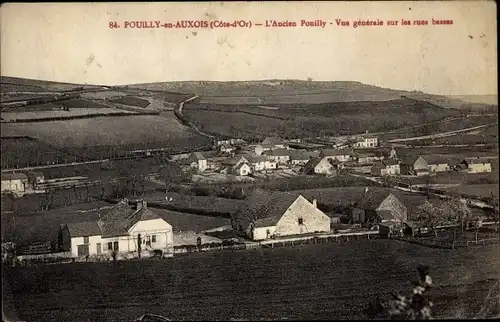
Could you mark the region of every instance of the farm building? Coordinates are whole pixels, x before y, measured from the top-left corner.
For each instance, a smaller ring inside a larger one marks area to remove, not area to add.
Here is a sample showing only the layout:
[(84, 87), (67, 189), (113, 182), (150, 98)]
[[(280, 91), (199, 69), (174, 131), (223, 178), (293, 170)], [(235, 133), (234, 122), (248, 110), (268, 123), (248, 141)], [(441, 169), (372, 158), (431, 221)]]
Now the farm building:
[(466, 168), (469, 174), (470, 173), (475, 173), (492, 172), (491, 163), (487, 158), (483, 158), (477, 157), (475, 158), (467, 158), (463, 160), (460, 164), (463, 164)]
[(220, 152), (228, 154), (233, 153), (236, 149), (236, 148), (227, 144), (224, 144), (220, 145)]
[(237, 176), (247, 175), (251, 173), (251, 167), (250, 167), (248, 159), (245, 157), (240, 155), (226, 160), (222, 162), (222, 166), (221, 173), (239, 175)]
[(83, 257), (89, 255), (105, 255), (110, 256), (113, 252), (132, 255), (136, 252), (157, 250), (161, 250), (165, 253), (173, 253), (173, 239), (172, 226), (153, 212), (147, 208), (147, 202), (142, 200), (138, 201), (136, 209), (131, 209), (128, 204), (128, 200), (124, 199), (100, 217), (100, 220), (93, 222), (86, 222), (67, 224), (61, 228), (60, 237), (61, 249), (65, 251), (70, 251), (73, 257)]
[(245, 162), (244, 162), (242, 163), (241, 163), (231, 169), (231, 173), (238, 176), (245, 176), (250, 174), (251, 172), (251, 168), (249, 164)]
[(393, 221), (403, 223), (407, 221), (407, 208), (396, 196), (389, 192), (384, 190), (368, 190), (363, 195), (359, 201), (355, 203), (352, 215), (353, 215), (353, 222), (370, 223), (379, 223), (389, 221)]
[(420, 155), (415, 162), (413, 167), (416, 172), (423, 170), (423, 172), (428, 171), (429, 173), (444, 172), (450, 171), (451, 167), (450, 166), (450, 161), (443, 155)]
[(279, 149), (288, 148), (288, 144), (284, 142), (284, 140), (280, 138), (276, 137), (267, 137), (260, 143), (264, 145), (265, 145), (269, 144), (274, 146), (274, 148)]
[(290, 159), (290, 151), (286, 149), (275, 149), (273, 150), (269, 150), (262, 153), (267, 156), (268, 156), (269, 159), (281, 164), (287, 163)]
[(297, 150), (293, 150), (291, 151), (290, 152), (290, 161), (292, 165), (304, 165), (312, 158), (318, 158), (319, 156), (319, 152), (313, 151)]
[(266, 170), (276, 169), (277, 167), (277, 162), (273, 160), (270, 160), (267, 156), (263, 155), (259, 156), (245, 156), (245, 159), (247, 159), (252, 169), (252, 172), (256, 172)]
[(415, 173), (414, 164), (416, 160), (415, 158), (411, 157), (404, 157), (400, 159), (400, 173), (403, 175), (414, 175)]
[(25, 192), (28, 184), (28, 176), (23, 173), (1, 173), (1, 192)]
[(208, 164), (207, 160), (204, 155), (200, 152), (194, 152), (189, 155), (189, 157), (180, 161), (181, 164), (187, 165), (191, 168), (195, 169), (201, 172), (202, 172), (208, 169)]
[(356, 154), (356, 159), (359, 164), (367, 164), (375, 162), (373, 161), (378, 161), (384, 159), (379, 157), (378, 157), (374, 154), (376, 153), (358, 153), (360, 154)]
[(233, 229), (242, 235), (254, 240), (263, 240), (276, 237), (326, 232), (330, 232), (330, 217), (325, 214), (317, 208), (315, 199), (312, 203), (299, 194), (283, 192), (267, 192), (258, 188), (247, 200), (244, 206), (232, 215), (231, 221)]
[(332, 175), (336, 173), (336, 170), (334, 166), (327, 158), (311, 158), (304, 166), (301, 170), (303, 172), (307, 174), (317, 174)]
[(329, 160), (336, 160), (341, 162), (345, 162), (350, 160), (351, 159), (351, 155), (353, 155), (353, 151), (349, 149), (324, 149), (320, 151), (320, 153), (319, 157), (323, 158), (327, 158)]
[(354, 148), (374, 148), (378, 146), (378, 138), (376, 137), (364, 137), (366, 138), (362, 138), (356, 141), (353, 145)]
[(374, 175), (380, 176), (393, 175), (399, 175), (400, 173), (400, 168), (399, 161), (392, 159), (388, 159), (390, 160), (383, 160), (374, 164), (371, 168), (371, 174)]
[(35, 187), (39, 184), (44, 183), (45, 179), (45, 177), (43, 173), (41, 172), (30, 172), (27, 174), (28, 180), (28, 184), (33, 187)]

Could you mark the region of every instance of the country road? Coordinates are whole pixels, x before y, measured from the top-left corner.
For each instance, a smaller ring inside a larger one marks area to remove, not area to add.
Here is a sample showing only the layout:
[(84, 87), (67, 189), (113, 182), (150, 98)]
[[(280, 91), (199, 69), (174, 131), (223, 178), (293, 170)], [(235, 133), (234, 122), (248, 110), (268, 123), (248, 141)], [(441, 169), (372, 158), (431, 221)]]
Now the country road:
[(194, 123), (190, 121), (184, 116), (182, 111), (184, 107), (185, 104), (198, 98), (200, 97), (198, 95), (194, 95), (194, 96), (179, 103), (177, 110), (173, 110), (177, 113), (174, 113), (179, 119), (183, 124), (185, 124), (190, 127), (196, 132), (201, 135), (207, 137), (211, 139), (215, 139), (215, 136), (205, 133), (198, 129), (198, 128)]
[(455, 135), (455, 134), (472, 131), (486, 127), (498, 124), (499, 123), (491, 123), (478, 126), (463, 129), (446, 132), (439, 133), (428, 135), (412, 137), (408, 138), (404, 138), (388, 140), (387, 142), (389, 143), (393, 143), (411, 141), (421, 140), (426, 139), (430, 139), (446, 137)]

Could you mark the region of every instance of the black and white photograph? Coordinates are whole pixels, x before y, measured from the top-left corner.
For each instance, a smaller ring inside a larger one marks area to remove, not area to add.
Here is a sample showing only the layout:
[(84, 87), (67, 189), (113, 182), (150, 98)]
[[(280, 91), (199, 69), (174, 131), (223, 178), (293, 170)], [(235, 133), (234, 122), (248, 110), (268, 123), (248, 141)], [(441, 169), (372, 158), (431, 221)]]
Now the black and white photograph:
[(493, 1), (310, 1), (59, 3), (3, 3), (0, 8), (2, 322), (70, 321), (232, 321), (500, 319), (500, 255), (497, 34), (496, 5)]

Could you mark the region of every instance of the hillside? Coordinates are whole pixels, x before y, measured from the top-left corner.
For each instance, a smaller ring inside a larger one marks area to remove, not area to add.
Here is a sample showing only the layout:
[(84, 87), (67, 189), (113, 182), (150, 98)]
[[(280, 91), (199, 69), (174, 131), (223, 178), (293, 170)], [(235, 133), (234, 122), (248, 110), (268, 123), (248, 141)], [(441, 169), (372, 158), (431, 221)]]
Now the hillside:
[(496, 94), (492, 94), (488, 95), (449, 95), (447, 96), (453, 99), (457, 99), (470, 103), (478, 103), (496, 105), (498, 106), (498, 95)]

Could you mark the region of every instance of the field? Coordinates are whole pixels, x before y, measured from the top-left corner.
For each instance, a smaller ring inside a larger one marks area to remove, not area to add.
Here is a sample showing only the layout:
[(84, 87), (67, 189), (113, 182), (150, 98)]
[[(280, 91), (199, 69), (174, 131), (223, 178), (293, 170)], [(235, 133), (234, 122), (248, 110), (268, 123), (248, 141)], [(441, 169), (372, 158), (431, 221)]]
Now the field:
[(122, 97), (110, 100), (111, 103), (118, 103), (120, 104), (132, 106), (144, 108), (151, 104), (150, 103), (147, 99), (142, 99), (137, 97), (129, 96), (124, 96), (126, 97)]
[(206, 139), (195, 134), (179, 123), (172, 113), (172, 117), (147, 115), (139, 116), (123, 116), (117, 119), (111, 117), (95, 118), (35, 123), (3, 124), (1, 130), (2, 136), (28, 136), (36, 138), (44, 142), (48, 142), (55, 147), (72, 151), (83, 157), (83, 149), (87, 155), (107, 152), (111, 149), (122, 150), (130, 150), (154, 148), (169, 147), (183, 149), (195, 145), (202, 145), (207, 143)]
[(446, 188), (445, 190), (452, 192), (483, 196), (487, 197), (496, 196), (498, 199), (499, 193), (499, 184), (478, 184), (474, 185), (467, 185), (463, 186)]
[(477, 317), (483, 306), (490, 305), (493, 312), (498, 290), (490, 301), (486, 300), (490, 290), (498, 280), (500, 263), (500, 252), (498, 245), (454, 250), (431, 249), (396, 241), (380, 240), (351, 241), (345, 245), (331, 244), (306, 245), (284, 248), (228, 252), (196, 253), (167, 260), (151, 260), (88, 264), (83, 263), (34, 267), (4, 268), (4, 281), (10, 283), (12, 298), (21, 319), (32, 321), (48, 320), (53, 321), (130, 321), (145, 313), (160, 314), (174, 320), (221, 320), (240, 319), (249, 320), (364, 319), (364, 308), (378, 296), (385, 298), (393, 292), (410, 292), (418, 264), (428, 264), (435, 285), (429, 294), (435, 304), (433, 311), (436, 318), (458, 318)]
[(58, 117), (69, 117), (89, 115), (108, 115), (128, 113), (133, 114), (133, 112), (126, 111), (112, 108), (76, 108), (69, 111), (60, 110), (54, 110), (50, 111), (46, 110), (36, 111), (14, 112), (2, 112), (1, 116), (4, 121), (22, 120), (39, 119)]
[[(59, 160), (66, 162), (71, 162), (76, 161), (77, 158), (56, 148), (34, 139), (22, 138), (3, 138), (1, 140), (1, 165), (2, 169), (17, 168), (26, 167), (30, 165), (41, 164), (46, 165)], [(3, 128), (6, 125), (2, 125)]]
[[(261, 108), (264, 102), (259, 105), (216, 105), (192, 103), (187, 104), (183, 111), (185, 116), (192, 121), (203, 131), (215, 134), (236, 136), (249, 138), (257, 136), (275, 135), (287, 138), (324, 136), (331, 135), (344, 135), (352, 133), (376, 132), (390, 130), (435, 121), (456, 115), (457, 111), (440, 108), (426, 103), (403, 99), (376, 102), (368, 101), (327, 103), (323, 104), (305, 104), (297, 103), (293, 105), (281, 104), (272, 104), (276, 109)], [(232, 121), (222, 124), (216, 120), (227, 119)]]

